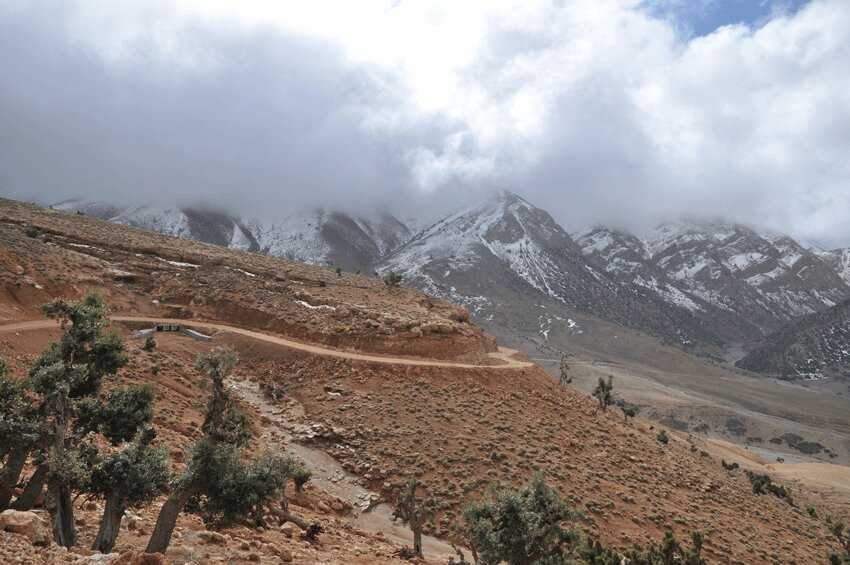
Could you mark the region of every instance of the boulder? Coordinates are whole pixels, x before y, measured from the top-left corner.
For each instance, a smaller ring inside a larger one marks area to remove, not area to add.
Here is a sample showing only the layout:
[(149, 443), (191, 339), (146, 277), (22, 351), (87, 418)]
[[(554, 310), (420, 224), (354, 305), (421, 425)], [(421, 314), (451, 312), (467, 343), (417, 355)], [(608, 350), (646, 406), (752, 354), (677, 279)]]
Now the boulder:
[(29, 511), (20, 511), (9, 509), (0, 513), (0, 530), (6, 531), (22, 535), (28, 538), (33, 545), (46, 546), (50, 544), (50, 533), (45, 523), (35, 512)]

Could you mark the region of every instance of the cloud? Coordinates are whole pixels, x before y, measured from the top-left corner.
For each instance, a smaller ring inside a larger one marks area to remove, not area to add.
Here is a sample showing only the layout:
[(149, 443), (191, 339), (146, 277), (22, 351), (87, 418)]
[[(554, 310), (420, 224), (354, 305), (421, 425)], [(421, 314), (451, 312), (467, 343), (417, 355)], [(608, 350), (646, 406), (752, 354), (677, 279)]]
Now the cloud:
[(411, 212), (447, 209), (495, 187), (510, 187), (545, 207), (569, 227), (602, 221), (638, 228), (667, 216), (721, 216), (832, 242), (850, 242), (850, 21), (850, 4), (841, 0), (813, 1), (797, 11), (777, 10), (760, 26), (729, 25), (695, 38), (648, 3), (636, 0), (413, 2), (409, 1), (295, 2), (200, 0), (139, 2), (10, 0), (0, 7), (0, 192), (51, 201), (78, 194), (131, 201), (204, 199), (248, 213), (317, 205), (352, 207), (385, 204)]

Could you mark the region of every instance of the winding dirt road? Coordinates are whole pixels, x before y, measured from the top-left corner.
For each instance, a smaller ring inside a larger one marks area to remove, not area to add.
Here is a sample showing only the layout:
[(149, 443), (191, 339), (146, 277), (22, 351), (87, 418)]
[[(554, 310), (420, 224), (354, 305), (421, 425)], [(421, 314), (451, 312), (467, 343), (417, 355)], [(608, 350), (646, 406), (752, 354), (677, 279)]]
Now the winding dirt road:
[[(532, 367), (534, 363), (513, 359), (516, 350), (500, 347), (498, 351), (487, 354), (491, 358), (502, 363), (497, 365), (482, 365), (436, 360), (374, 355), (336, 349), (295, 341), (274, 335), (213, 322), (178, 319), (146, 317), (124, 316), (117, 315), (109, 317), (114, 321), (159, 324), (178, 324), (186, 327), (201, 328), (234, 333), (262, 341), (313, 354), (351, 360), (394, 365), (457, 368), (484, 368), (497, 370), (510, 369), (520, 369)], [(58, 327), (58, 323), (53, 320), (34, 320), (0, 325), (0, 333), (46, 329)]]

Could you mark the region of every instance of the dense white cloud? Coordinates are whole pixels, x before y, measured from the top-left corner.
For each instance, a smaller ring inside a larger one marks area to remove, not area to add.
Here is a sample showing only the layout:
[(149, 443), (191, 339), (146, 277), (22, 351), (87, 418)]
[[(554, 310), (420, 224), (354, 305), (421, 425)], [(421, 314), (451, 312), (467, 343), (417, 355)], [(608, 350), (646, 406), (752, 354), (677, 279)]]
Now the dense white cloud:
[(720, 215), (814, 238), (850, 243), (850, 33), (850, 3), (843, 0), (814, 1), (795, 13), (778, 11), (760, 27), (729, 26), (693, 39), (679, 23), (656, 16), (651, 2), (632, 0), (512, 1), (347, 1), (286, 2), (273, 0), (85, 1), (5, 0), (0, 11), (0, 191), (51, 200), (74, 194), (128, 198), (196, 199), (203, 196), (222, 205), (269, 210), (298, 205), (452, 205), (498, 186), (524, 193), (570, 226), (604, 220), (637, 227), (669, 215)]

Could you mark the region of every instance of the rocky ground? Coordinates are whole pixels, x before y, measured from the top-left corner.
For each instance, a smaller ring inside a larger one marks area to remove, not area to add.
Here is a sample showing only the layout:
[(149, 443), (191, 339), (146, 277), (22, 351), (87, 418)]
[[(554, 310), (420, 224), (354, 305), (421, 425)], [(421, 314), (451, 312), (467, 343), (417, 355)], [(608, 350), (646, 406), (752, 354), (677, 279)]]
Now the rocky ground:
[(442, 503), (442, 511), (430, 530), (437, 535), (450, 536), (464, 502), (485, 492), (489, 483), (520, 484), (539, 471), (575, 506), (585, 512), (584, 528), (607, 542), (623, 547), (659, 538), (667, 528), (683, 536), (696, 529), (708, 535), (706, 552), (712, 562), (765, 563), (813, 563), (822, 558), (829, 543), (823, 524), (809, 517), (803, 507), (792, 507), (777, 498), (755, 496), (742, 472), (726, 472), (701, 439), (668, 431), (673, 439), (666, 447), (655, 439), (659, 430), (646, 421), (624, 424), (618, 410), (599, 413), (591, 400), (575, 391), (561, 389), (538, 368), (498, 375), (485, 370), (444, 371), (417, 367), (388, 373), (375, 367), (345, 365), (264, 351), (246, 368), (271, 386), (280, 386), (306, 407), (306, 421), (317, 424), (307, 428), (301, 439), (323, 447), (350, 471), (364, 477), (370, 486), (390, 500), (409, 475), (419, 476)]

